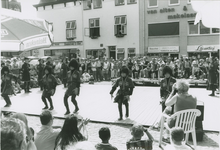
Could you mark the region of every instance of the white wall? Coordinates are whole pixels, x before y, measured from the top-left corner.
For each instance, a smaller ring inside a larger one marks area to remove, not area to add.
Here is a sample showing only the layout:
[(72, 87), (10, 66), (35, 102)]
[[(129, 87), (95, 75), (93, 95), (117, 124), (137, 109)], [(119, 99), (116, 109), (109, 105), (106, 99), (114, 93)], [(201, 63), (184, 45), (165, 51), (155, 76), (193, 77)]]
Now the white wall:
[[(115, 0), (104, 0), (106, 1), (102, 1), (102, 8), (98, 9), (84, 10), (83, 13), (84, 28), (89, 28), (89, 19), (94, 18), (99, 18), (100, 20), (100, 37), (97, 39), (92, 39), (89, 37), (84, 36), (84, 43), (85, 49), (100, 49), (105, 48), (107, 56), (109, 56), (108, 46), (116, 46), (116, 48), (125, 48), (125, 58), (127, 58), (127, 48), (136, 48), (136, 53), (140, 54), (139, 53), (139, 16), (138, 3), (136, 4), (127, 4), (127, 1), (125, 0), (125, 5), (119, 6), (115, 6)], [(115, 37), (114, 32), (114, 18), (115, 16), (119, 16), (121, 15), (126, 15), (127, 17), (127, 33), (128, 34), (123, 37), (119, 38)], [(100, 47), (100, 44), (103, 44), (103, 47)]]

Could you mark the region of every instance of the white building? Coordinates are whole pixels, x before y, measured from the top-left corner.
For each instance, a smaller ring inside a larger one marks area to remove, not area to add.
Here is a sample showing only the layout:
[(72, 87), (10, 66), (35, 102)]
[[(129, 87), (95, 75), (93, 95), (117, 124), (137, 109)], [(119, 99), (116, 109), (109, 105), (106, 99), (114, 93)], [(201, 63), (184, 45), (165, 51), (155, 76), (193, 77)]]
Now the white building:
[(92, 58), (102, 57), (105, 55), (109, 58), (111, 57), (115, 59), (123, 58), (127, 58), (129, 56), (133, 56), (136, 54), (140, 54), (139, 43), (139, 4), (137, 0), (92, 0), (77, 1), (73, 2), (73, 0), (58, 1), (54, 0), (41, 0), (39, 4), (35, 5), (37, 12), (38, 17), (42, 18), (48, 21), (53, 24), (54, 43), (51, 47), (44, 50), (44, 55), (58, 56), (63, 55), (75, 55), (72, 57), (76, 57), (75, 53), (76, 55), (79, 51), (80, 57), (94, 57)]

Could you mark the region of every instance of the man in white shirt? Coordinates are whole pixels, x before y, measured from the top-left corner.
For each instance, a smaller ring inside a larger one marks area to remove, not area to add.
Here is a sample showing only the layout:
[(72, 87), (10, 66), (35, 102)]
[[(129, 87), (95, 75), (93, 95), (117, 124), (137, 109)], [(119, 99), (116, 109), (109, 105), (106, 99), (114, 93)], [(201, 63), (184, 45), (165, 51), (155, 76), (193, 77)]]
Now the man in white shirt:
[(40, 120), (42, 125), (41, 129), (36, 135), (35, 140), (35, 144), (38, 150), (54, 150), (56, 137), (57, 137), (61, 130), (62, 129), (53, 129), (56, 128), (61, 128), (59, 127), (53, 127), (53, 117), (50, 111), (49, 110), (44, 110), (41, 114), (40, 116)]

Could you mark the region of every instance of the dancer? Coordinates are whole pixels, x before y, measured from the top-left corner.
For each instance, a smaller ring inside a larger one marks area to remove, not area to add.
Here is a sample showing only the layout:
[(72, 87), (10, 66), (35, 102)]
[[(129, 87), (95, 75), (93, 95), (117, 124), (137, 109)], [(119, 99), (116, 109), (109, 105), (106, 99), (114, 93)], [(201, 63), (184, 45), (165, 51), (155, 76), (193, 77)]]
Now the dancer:
[(162, 113), (166, 107), (165, 104), (166, 99), (167, 99), (170, 94), (171, 93), (173, 84), (176, 83), (176, 79), (172, 77), (172, 70), (169, 66), (165, 66), (163, 69), (163, 74), (164, 78), (165, 79), (161, 80), (160, 87), (160, 95), (162, 102), (161, 100), (162, 109)]
[(67, 57), (63, 59), (62, 62), (61, 69), (61, 73), (62, 81), (64, 85), (64, 88), (66, 88), (67, 84), (67, 79), (68, 65), (68, 58)]
[(68, 71), (67, 78), (68, 86), (64, 96), (64, 104), (66, 108), (66, 112), (65, 115), (69, 114), (70, 112), (68, 102), (68, 97), (71, 96), (71, 100), (75, 107), (75, 109), (74, 113), (78, 112), (79, 109), (76, 99), (75, 99), (78, 94), (79, 96), (80, 84), (80, 79), (79, 66), (79, 62), (78, 64), (77, 60), (73, 59), (69, 62), (69, 67), (70, 71)]
[(30, 72), (30, 67), (29, 60), (26, 56), (24, 59), (24, 64), (22, 66), (22, 70), (21, 68), (22, 72), (22, 79), (24, 82), (24, 89), (25, 93), (29, 93), (32, 91), (29, 90), (30, 84), (30, 74), (29, 70)]
[(51, 96), (53, 96), (55, 94), (56, 86), (58, 85), (57, 82), (57, 81), (52, 73), (52, 68), (48, 66), (46, 66), (44, 70), (45, 72), (45, 76), (44, 74), (42, 81), (43, 79), (43, 89), (42, 98), (41, 96), (43, 103), (44, 101), (45, 107), (42, 109), (48, 109), (48, 107), (46, 99), (48, 99), (49, 103), (50, 103), (50, 107), (49, 110), (53, 110), (54, 108)]
[(11, 103), (9, 96), (10, 95), (14, 94), (14, 90), (12, 85), (12, 81), (14, 77), (15, 78), (17, 77), (15, 76), (10, 73), (8, 72), (10, 72), (8, 67), (6, 66), (4, 66), (1, 71), (1, 79), (2, 77), (1, 89), (2, 95), (1, 95), (4, 99), (6, 103), (7, 104), (3, 107), (10, 107)]
[(116, 82), (113, 86), (110, 92), (112, 98), (113, 96), (113, 94), (117, 87), (120, 86), (120, 89), (118, 91), (114, 102), (117, 102), (118, 104), (119, 116), (121, 117), (117, 120), (123, 120), (122, 105), (123, 104), (125, 105), (126, 109), (126, 118), (129, 117), (129, 103), (128, 103), (130, 98), (129, 97), (133, 92), (134, 85), (132, 81), (129, 77), (129, 69), (125, 66), (124, 65), (121, 69), (120, 74), (121, 76)]

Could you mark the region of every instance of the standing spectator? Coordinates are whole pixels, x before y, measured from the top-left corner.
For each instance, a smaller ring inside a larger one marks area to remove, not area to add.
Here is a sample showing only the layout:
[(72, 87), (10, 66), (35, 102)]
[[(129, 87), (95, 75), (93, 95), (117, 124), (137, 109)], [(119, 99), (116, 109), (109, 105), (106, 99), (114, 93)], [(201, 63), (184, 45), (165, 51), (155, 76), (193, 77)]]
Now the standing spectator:
[(44, 60), (42, 59), (37, 60), (39, 61), (39, 63), (36, 68), (37, 68), (38, 80), (38, 85), (40, 86), (40, 90), (43, 91), (43, 80), (42, 82), (44, 74), (44, 69), (45, 65), (44, 64)]
[(49, 110), (45, 110), (40, 114), (40, 118), (41, 124), (42, 124), (41, 129), (36, 135), (35, 140), (35, 144), (38, 150), (54, 150), (56, 137), (57, 137), (61, 130), (59, 129), (54, 129), (57, 128), (61, 128), (59, 127), (53, 127), (53, 117), (50, 111)]
[(51, 57), (48, 57), (46, 60), (46, 66), (48, 66), (52, 68), (52, 74), (54, 74), (54, 70), (55, 66), (53, 65), (53, 61)]
[(12, 69), (11, 72), (17, 76), (19, 76), (19, 68), (16, 58), (14, 58), (13, 61), (12, 65)]
[(15, 76), (11, 74), (9, 68), (6, 66), (4, 66), (1, 71), (1, 81), (2, 79), (1, 88), (1, 93), (2, 93), (1, 95), (4, 99), (6, 103), (7, 104), (3, 107), (10, 107), (11, 103), (9, 96), (10, 95), (14, 94), (14, 88), (13, 90), (12, 82), (13, 78), (17, 78)]
[(115, 70), (114, 69), (115, 65), (114, 60), (111, 60), (110, 63), (110, 70), (111, 74), (110, 72), (111, 76), (110, 74), (110, 79), (113, 79), (115, 76)]
[(184, 75), (186, 79), (188, 79), (190, 75), (190, 70), (191, 66), (190, 68), (191, 65), (188, 58), (186, 58), (184, 62), (184, 68), (185, 72)]
[[(148, 131), (147, 129), (143, 129), (145, 128), (141, 125), (136, 124), (132, 126), (131, 131), (132, 138), (128, 140), (126, 144), (127, 148), (127, 150), (134, 149), (152, 150), (153, 148), (152, 149), (153, 140), (154, 140), (152, 136)], [(143, 135), (145, 134), (143, 133), (146, 133), (147, 137)]]
[(67, 78), (68, 66), (68, 58), (64, 58), (62, 61), (61, 70), (61, 77), (63, 78), (61, 78), (63, 85), (64, 83), (64, 88), (66, 88), (67, 84), (66, 86), (67, 82)]
[(24, 64), (22, 66), (22, 79), (24, 82), (24, 87), (25, 93), (29, 93), (32, 91), (29, 90), (30, 86), (30, 74), (29, 70), (30, 72), (30, 67), (29, 60), (26, 56), (24, 59)]
[(134, 78), (139, 79), (140, 71), (140, 67), (138, 63), (137, 62), (136, 60), (134, 63), (134, 64), (132, 72), (133, 72), (133, 78), (136, 79)]
[(103, 66), (103, 70), (102, 68), (103, 72), (104, 80), (106, 81), (110, 80), (108, 78), (108, 74), (110, 66), (109, 62), (106, 60), (104, 60)]
[(93, 59), (91, 63), (91, 67), (92, 73), (93, 76), (95, 81), (99, 80), (97, 78), (97, 62)]
[(85, 67), (86, 69), (85, 70), (91, 75), (92, 74), (91, 65), (91, 60), (89, 59), (87, 59), (85, 64), (86, 66)]
[(83, 57), (81, 60), (81, 61), (80, 65), (82, 70), (81, 74), (83, 74), (85, 71), (85, 61)]
[(12, 68), (10, 60), (7, 60), (6, 63), (6, 65), (9, 69), (10, 71)]
[(74, 114), (70, 114), (72, 115), (67, 116), (65, 120), (62, 128), (60, 132), (56, 138), (55, 143), (55, 150), (66, 150), (66, 147), (76, 144), (77, 142), (87, 140), (80, 132), (80, 131), (82, 128), (82, 126), (87, 124), (88, 122), (88, 120), (84, 121), (82, 121), (78, 128), (78, 119)]
[(129, 70), (129, 77), (132, 77), (132, 69), (134, 64), (133, 63), (130, 57), (129, 56), (127, 66)]
[(118, 150), (116, 147), (112, 146), (109, 142), (111, 136), (110, 131), (108, 127), (102, 127), (99, 131), (99, 137), (102, 141), (102, 143), (99, 143), (95, 145), (96, 149), (99, 150)]
[(215, 92), (218, 85), (217, 80), (218, 70), (217, 72), (218, 68), (218, 64), (217, 59), (216, 60), (213, 56), (210, 60), (209, 68), (209, 72), (208, 81), (209, 89), (213, 90), (212, 91), (212, 93), (208, 96), (215, 96)]
[(26, 128), (24, 122), (18, 119), (12, 118), (1, 119), (1, 150), (37, 150), (37, 149), (33, 142), (26, 138)]
[(97, 81), (102, 81), (103, 80), (102, 77), (102, 67), (103, 67), (101, 62), (99, 58), (96, 58), (96, 65), (97, 69), (96, 67), (97, 71), (96, 69), (97, 76), (96, 74), (97, 78)]
[(54, 69), (54, 73), (56, 78), (59, 79), (60, 79), (60, 77), (61, 65), (58, 60), (55, 60)]

